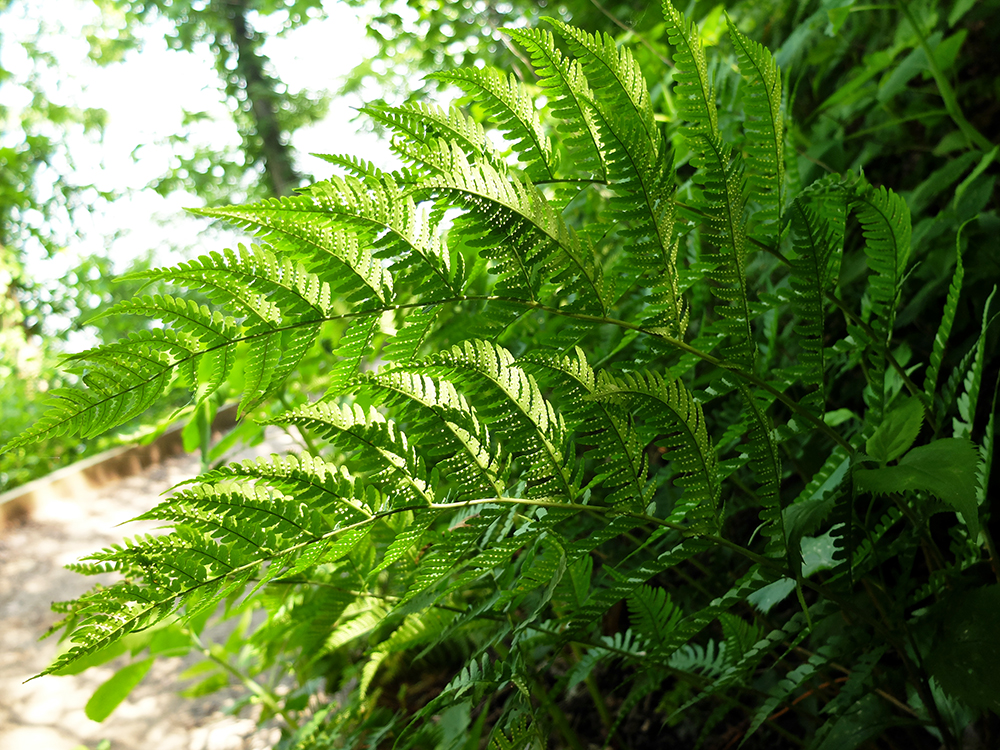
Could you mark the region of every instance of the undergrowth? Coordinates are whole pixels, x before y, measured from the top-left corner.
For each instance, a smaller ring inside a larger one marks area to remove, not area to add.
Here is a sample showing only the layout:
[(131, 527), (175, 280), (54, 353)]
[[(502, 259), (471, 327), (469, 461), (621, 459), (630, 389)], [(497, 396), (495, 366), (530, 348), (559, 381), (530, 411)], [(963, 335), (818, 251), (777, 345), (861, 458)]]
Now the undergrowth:
[[(83, 387), (58, 391), (49, 414), (8, 444), (5, 451), (69, 431), (89, 438), (140, 414), (178, 381), (206, 404), (222, 386), (242, 392), (241, 412), (249, 415), (289, 379), (315, 390), (311, 402), (270, 413), (268, 423), (297, 428), (307, 447), (301, 454), (216, 466), (143, 515), (172, 529), (99, 551), (73, 567), (83, 574), (118, 573), (121, 579), (59, 606), (72, 644), (44, 674), (64, 674), (121, 654), (204, 652), (196, 695), (237, 677), (286, 731), (281, 747), (642, 747), (647, 735), (692, 746), (742, 742), (841, 750), (861, 745), (959, 748), (970, 734), (995, 742), (1000, 697), (1000, 577), (987, 495), (994, 431), (994, 385), (984, 381), (993, 295), (981, 307), (981, 334), (952, 366), (945, 356), (964, 285), (959, 229), (954, 271), (927, 362), (893, 341), (905, 280), (912, 270), (910, 210), (901, 196), (853, 171), (805, 182), (786, 150), (786, 88), (772, 54), (728, 23), (738, 70), (708, 60), (695, 26), (665, 2), (666, 33), (672, 49), (674, 117), (659, 117), (630, 49), (550, 19), (544, 28), (507, 31), (538, 76), (528, 84), (495, 69), (466, 68), (437, 74), (464, 94), (458, 106), (370, 107), (366, 114), (391, 132), (401, 167), (389, 173), (350, 156), (325, 156), (342, 174), (283, 199), (198, 212), (248, 230), (257, 242), (142, 275), (200, 294), (208, 304), (189, 302), (183, 293), (139, 296), (110, 310), (162, 322), (70, 359)], [(105, 716), (152, 663), (145, 657), (120, 671), (91, 712)], [(226, 646), (203, 643), (202, 630), (218, 608), (244, 618)], [(735, 110), (719, 113), (719, 90), (732, 91)], [(302, 361), (326, 363), (305, 382)]]

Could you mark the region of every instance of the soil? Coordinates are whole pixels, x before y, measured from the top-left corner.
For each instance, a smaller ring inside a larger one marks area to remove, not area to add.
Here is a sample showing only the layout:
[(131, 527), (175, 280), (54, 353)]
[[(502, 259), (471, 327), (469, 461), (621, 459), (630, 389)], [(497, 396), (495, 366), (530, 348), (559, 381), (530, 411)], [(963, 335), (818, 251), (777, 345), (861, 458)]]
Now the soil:
[[(226, 712), (244, 692), (236, 686), (192, 701), (176, 694), (184, 685), (177, 676), (199, 658), (158, 660), (133, 693), (101, 724), (86, 718), (84, 708), (93, 691), (129, 660), (106, 664), (73, 676), (47, 676), (26, 682), (50, 663), (60, 648), (56, 638), (37, 640), (59, 616), (49, 610), (51, 602), (73, 599), (91, 587), (96, 580), (65, 570), (64, 565), (123, 538), (155, 529), (153, 523), (133, 523), (123, 527), (117, 526), (157, 504), (160, 495), (177, 483), (198, 474), (199, 457), (184, 454), (93, 491), (45, 500), (22, 526), (0, 533), (0, 747), (4, 750), (76, 750), (95, 747), (107, 739), (112, 750), (237, 750), (262, 750), (276, 743), (280, 733), (276, 727), (258, 729), (254, 714), (231, 715)], [(276, 432), (263, 444), (236, 457), (241, 458), (287, 451), (292, 440)]]

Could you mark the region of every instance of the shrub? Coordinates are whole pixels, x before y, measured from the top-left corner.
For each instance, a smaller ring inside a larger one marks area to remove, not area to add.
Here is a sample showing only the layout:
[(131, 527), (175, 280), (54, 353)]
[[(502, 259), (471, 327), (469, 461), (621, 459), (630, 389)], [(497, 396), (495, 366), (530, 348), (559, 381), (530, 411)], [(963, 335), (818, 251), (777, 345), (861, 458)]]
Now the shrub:
[[(168, 295), (138, 297), (115, 308), (165, 323), (80, 355), (73, 363), (88, 389), (61, 391), (50, 414), (7, 448), (70, 430), (92, 436), (143, 411), (177, 378), (204, 401), (225, 382), (242, 384), (241, 412), (248, 415), (309, 357), (327, 358), (322, 397), (268, 419), (302, 431), (310, 451), (210, 470), (144, 515), (174, 529), (97, 552), (75, 567), (82, 573), (118, 572), (123, 580), (60, 606), (74, 644), (45, 673), (60, 673), (131, 650), (168, 651), (189, 638), (210, 657), (204, 691), (237, 673), (271, 714), (286, 720), (288, 746), (478, 747), (586, 746), (585, 735), (627, 746), (641, 730), (702, 742), (725, 720), (736, 739), (764, 731), (795, 747), (850, 748), (870, 740), (955, 748), (966, 728), (987, 733), (998, 705), (1000, 578), (986, 500), (995, 421), (977, 425), (991, 296), (983, 312), (982, 334), (953, 370), (941, 365), (964, 281), (960, 254), (928, 363), (903, 366), (892, 333), (910, 257), (910, 212), (900, 196), (851, 172), (800, 187), (786, 167), (781, 75), (770, 53), (729, 25), (739, 65), (721, 85), (738, 94), (739, 109), (721, 114), (697, 29), (667, 3), (664, 18), (673, 53), (676, 121), (662, 123), (629, 50), (551, 19), (548, 29), (510, 29), (539, 76), (531, 86), (490, 68), (439, 73), (487, 115), (502, 145), (459, 109), (416, 105), (370, 108), (367, 114), (390, 129), (404, 167), (389, 173), (347, 156), (328, 156), (345, 173), (284, 199), (200, 211), (253, 232), (258, 242), (145, 275), (206, 294), (213, 308)], [(267, 621), (220, 646), (202, 646), (199, 633), (222, 602), (229, 613), (264, 608)], [(296, 685), (284, 694), (266, 681), (287, 673)], [(146, 659), (116, 679), (133, 682)], [(653, 728), (632, 721), (640, 705)]]

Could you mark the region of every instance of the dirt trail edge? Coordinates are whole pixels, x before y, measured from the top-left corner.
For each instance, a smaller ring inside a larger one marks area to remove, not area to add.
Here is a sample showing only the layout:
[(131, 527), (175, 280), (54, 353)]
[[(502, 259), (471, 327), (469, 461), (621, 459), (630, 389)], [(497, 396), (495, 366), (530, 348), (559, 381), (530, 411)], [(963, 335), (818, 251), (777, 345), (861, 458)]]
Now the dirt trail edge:
[[(26, 524), (0, 533), (0, 747), (4, 750), (75, 750), (81, 746), (95, 748), (105, 738), (113, 750), (263, 750), (277, 742), (277, 729), (257, 732), (253, 715), (230, 716), (223, 712), (243, 693), (236, 687), (195, 700), (182, 699), (176, 692), (184, 686), (176, 677), (197, 658), (158, 660), (139, 686), (102, 724), (86, 718), (84, 707), (96, 688), (128, 661), (114, 662), (70, 677), (48, 676), (24, 683), (48, 665), (60, 649), (56, 639), (37, 640), (59, 617), (49, 609), (51, 602), (72, 599), (90, 588), (95, 579), (66, 571), (63, 566), (125, 537), (154, 530), (155, 524), (121, 524), (154, 506), (162, 493), (179, 482), (198, 474), (198, 456), (180, 455), (94, 490), (63, 498), (51, 498), (36, 508)], [(242, 458), (286, 452), (294, 447), (290, 438), (277, 432), (263, 444), (236, 456)]]

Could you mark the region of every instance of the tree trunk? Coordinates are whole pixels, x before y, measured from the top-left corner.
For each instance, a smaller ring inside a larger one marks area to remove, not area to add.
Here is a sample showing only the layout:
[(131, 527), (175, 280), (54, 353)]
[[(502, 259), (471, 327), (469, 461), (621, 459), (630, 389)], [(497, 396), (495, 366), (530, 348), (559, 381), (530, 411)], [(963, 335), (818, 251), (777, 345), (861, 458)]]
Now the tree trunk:
[(291, 147), (281, 139), (283, 134), (278, 115), (278, 95), (275, 81), (265, 70), (266, 59), (258, 50), (260, 42), (247, 22), (247, 0), (230, 0), (226, 5), (230, 40), (237, 54), (236, 73), (243, 81), (250, 114), (255, 126), (255, 134), (260, 141), (259, 151), (247, 144), (248, 155), (258, 156), (263, 164), (266, 183), (273, 195), (279, 197), (291, 194), (302, 181), (294, 167)]

